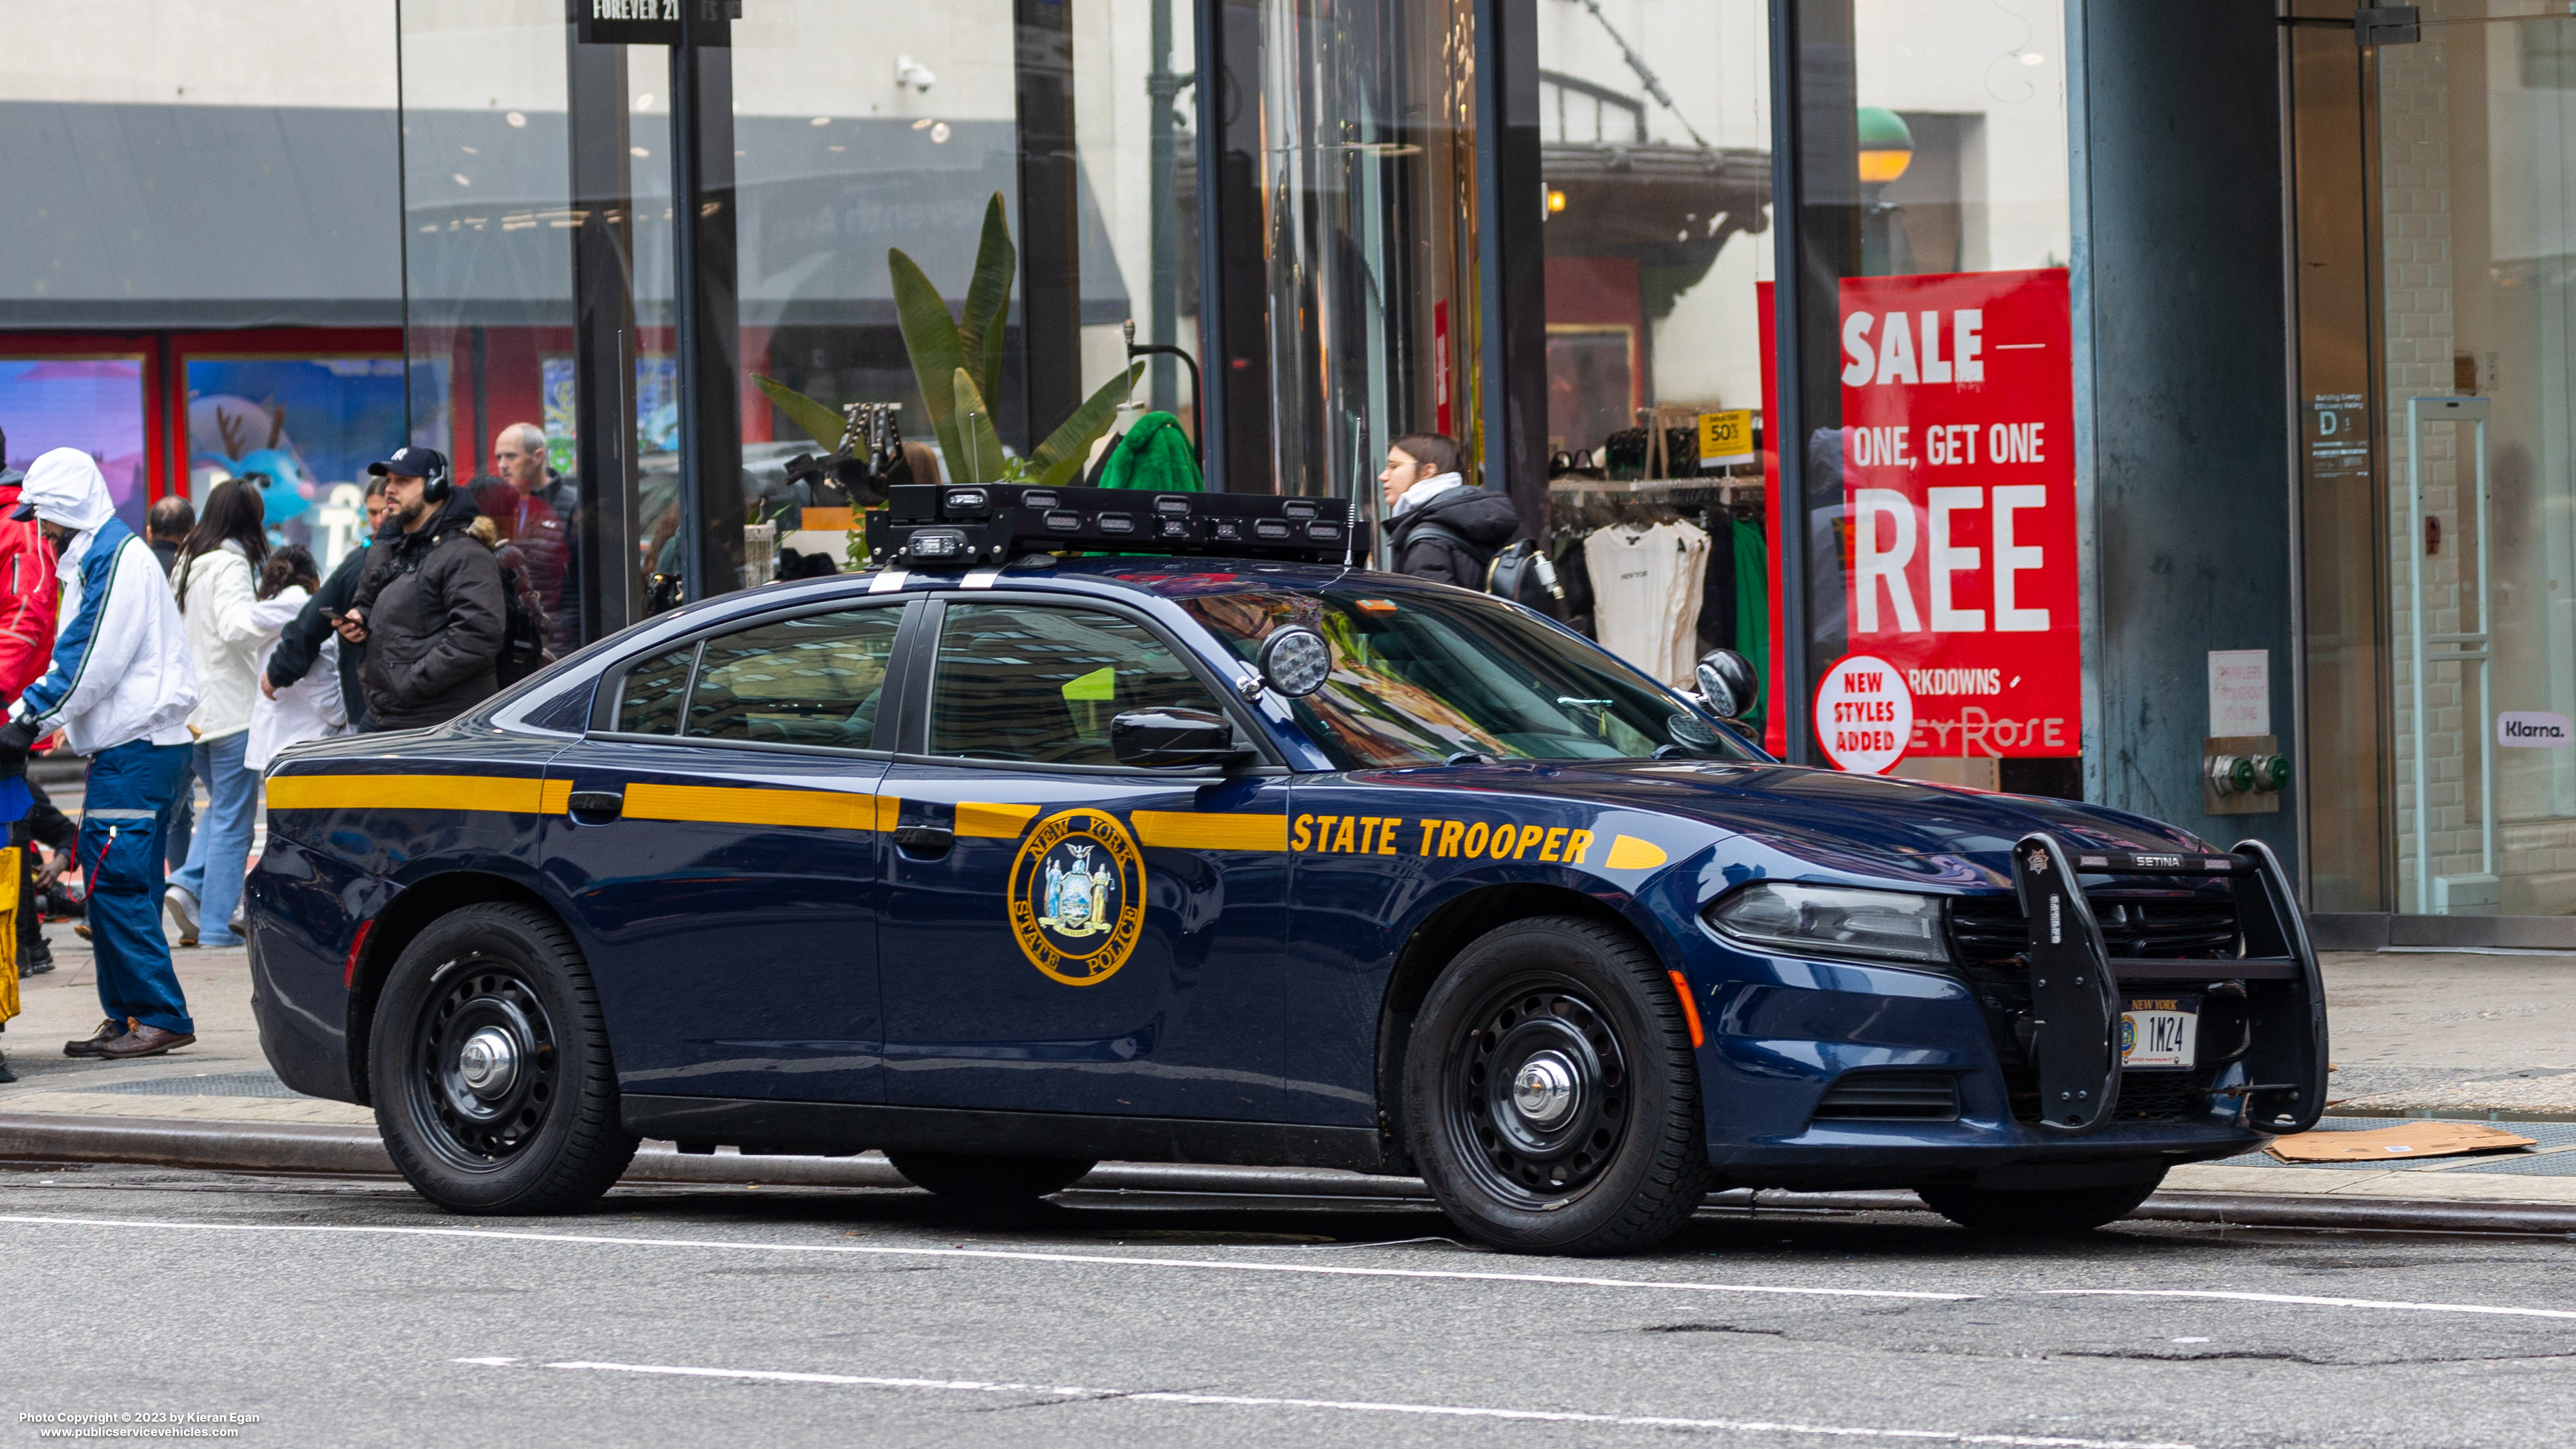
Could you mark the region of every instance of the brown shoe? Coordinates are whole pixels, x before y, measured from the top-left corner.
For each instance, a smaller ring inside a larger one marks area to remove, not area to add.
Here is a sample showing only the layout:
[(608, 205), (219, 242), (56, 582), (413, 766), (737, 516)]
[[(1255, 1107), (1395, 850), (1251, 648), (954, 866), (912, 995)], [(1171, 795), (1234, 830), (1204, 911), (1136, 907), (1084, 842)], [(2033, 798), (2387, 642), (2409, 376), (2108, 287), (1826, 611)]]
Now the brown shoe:
[(113, 1061), (158, 1055), (193, 1044), (197, 1038), (192, 1034), (174, 1033), (155, 1027), (138, 1023), (127, 1033), (100, 1047), (97, 1055)]
[(105, 1019), (91, 1038), (66, 1042), (63, 1053), (69, 1058), (96, 1058), (102, 1055), (102, 1050), (108, 1043), (118, 1039), (127, 1033), (128, 1023)]

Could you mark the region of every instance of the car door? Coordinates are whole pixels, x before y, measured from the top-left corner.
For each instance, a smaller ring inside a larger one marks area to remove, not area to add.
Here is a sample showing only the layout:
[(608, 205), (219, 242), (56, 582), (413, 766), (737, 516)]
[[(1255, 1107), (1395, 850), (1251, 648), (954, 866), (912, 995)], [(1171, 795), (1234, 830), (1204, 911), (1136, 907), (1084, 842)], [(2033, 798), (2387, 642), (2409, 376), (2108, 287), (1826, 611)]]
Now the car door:
[(892, 1104), (1251, 1120), (1274, 1116), (1285, 918), (1286, 773), (1262, 759), (1221, 773), (1119, 768), (1109, 748), (1110, 721), (1141, 706), (1232, 711), (1209, 673), (1144, 615), (1099, 602), (988, 595), (953, 596), (931, 606), (903, 725), (902, 748), (881, 787), (899, 813), (885, 853), (888, 888), (880, 942)]
[(547, 822), (543, 864), (550, 882), (573, 906), (613, 1035), (622, 1087), (630, 1093), (847, 1102), (882, 1101), (876, 935), (881, 904), (878, 720), (906, 604), (837, 602), (733, 623), (635, 659), (603, 679), (589, 733), (552, 762), (549, 779), (569, 782), (569, 811)]

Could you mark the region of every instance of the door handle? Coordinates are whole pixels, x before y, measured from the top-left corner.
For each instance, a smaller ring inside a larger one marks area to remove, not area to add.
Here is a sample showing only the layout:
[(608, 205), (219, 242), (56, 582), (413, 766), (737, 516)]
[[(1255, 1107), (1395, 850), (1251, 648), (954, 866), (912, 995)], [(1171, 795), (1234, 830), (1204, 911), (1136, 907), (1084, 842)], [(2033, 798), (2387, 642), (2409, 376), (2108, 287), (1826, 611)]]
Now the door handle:
[(951, 829), (933, 826), (909, 826), (897, 828), (893, 833), (895, 845), (906, 854), (927, 859), (943, 858), (953, 848), (955, 837)]
[(575, 791), (568, 796), (568, 813), (574, 822), (582, 824), (604, 824), (614, 822), (622, 815), (623, 796), (621, 791)]

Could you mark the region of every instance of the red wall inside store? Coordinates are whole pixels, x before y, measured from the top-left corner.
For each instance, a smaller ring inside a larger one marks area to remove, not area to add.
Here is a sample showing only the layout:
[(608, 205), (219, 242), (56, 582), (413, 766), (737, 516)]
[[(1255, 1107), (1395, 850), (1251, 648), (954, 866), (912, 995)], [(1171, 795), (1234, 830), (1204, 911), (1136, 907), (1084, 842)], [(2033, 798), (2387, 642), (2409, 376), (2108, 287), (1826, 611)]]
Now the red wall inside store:
[(1643, 319), (1638, 262), (1628, 257), (1551, 257), (1545, 258), (1546, 320), (1549, 324), (1642, 326)]

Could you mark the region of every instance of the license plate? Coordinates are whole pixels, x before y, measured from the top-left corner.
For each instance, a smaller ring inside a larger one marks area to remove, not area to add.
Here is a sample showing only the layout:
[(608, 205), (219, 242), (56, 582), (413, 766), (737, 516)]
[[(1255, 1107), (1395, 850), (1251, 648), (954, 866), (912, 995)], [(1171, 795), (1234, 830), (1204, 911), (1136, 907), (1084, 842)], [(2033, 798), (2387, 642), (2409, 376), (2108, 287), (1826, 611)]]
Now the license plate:
[(2119, 1033), (2122, 1067), (2128, 1069), (2177, 1069), (2195, 1066), (2198, 1004), (2197, 997), (2131, 998), (2125, 1002)]

